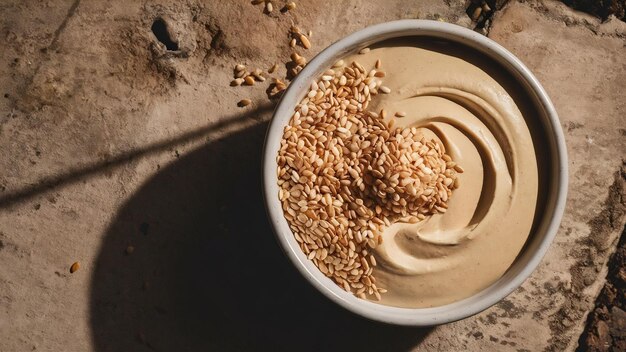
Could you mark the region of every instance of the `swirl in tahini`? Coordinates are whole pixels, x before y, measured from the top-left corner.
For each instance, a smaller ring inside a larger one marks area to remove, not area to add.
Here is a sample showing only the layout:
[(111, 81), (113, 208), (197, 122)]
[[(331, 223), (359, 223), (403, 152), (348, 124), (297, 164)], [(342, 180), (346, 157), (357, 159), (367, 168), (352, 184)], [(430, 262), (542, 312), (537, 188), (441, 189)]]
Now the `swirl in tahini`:
[(444, 51), (436, 50), (437, 45), (430, 45), (428, 50), (407, 42), (378, 47), (363, 55), (353, 58), (366, 66), (381, 58), (386, 75), (385, 84), (392, 88), (392, 94), (378, 97), (371, 110), (383, 108), (391, 115), (396, 111), (405, 111), (407, 116), (396, 120), (399, 127), (416, 126), (428, 137), (440, 140), (450, 155), (466, 171), (459, 175), (460, 187), (454, 191), (448, 203), (448, 210), (445, 214), (435, 215), (417, 224), (395, 223), (383, 232), (384, 243), (376, 249), (376, 255), (379, 265), (375, 272), (381, 286), (388, 289), (381, 303), (401, 307), (426, 307), (446, 304), (468, 297), (493, 283), (507, 270), (521, 250), (531, 230), (537, 198), (538, 179), (534, 145), (525, 120), (510, 94), (497, 82), (502, 78), (488, 73), (480, 67), (465, 60), (463, 51), (453, 52), (447, 46)]

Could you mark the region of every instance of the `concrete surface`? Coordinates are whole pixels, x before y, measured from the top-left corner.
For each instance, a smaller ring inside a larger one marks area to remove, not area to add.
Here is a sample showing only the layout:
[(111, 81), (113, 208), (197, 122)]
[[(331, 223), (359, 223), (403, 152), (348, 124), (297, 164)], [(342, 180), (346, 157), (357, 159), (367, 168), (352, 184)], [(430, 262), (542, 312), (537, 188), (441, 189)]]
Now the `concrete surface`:
[[(0, 351), (91, 351), (248, 350), (521, 351), (574, 351), (586, 318), (606, 274), (606, 262), (624, 225), (624, 198), (623, 158), (626, 153), (626, 102), (623, 95), (626, 79), (626, 27), (617, 19), (603, 23), (551, 1), (512, 2), (495, 15), (488, 35), (520, 57), (536, 73), (556, 104), (567, 137), (571, 174), (567, 209), (559, 234), (541, 266), (523, 286), (499, 304), (472, 318), (431, 329), (399, 328), (361, 320), (335, 306), (310, 288), (283, 258), (267, 225), (260, 190), (260, 149), (273, 104), (266, 98), (265, 87), (228, 88), (235, 62), (266, 69), (274, 63), (287, 62), (290, 51), (286, 34), (292, 21), (312, 33), (313, 49), (303, 52), (307, 58), (346, 34), (374, 23), (401, 18), (431, 18), (472, 26), (464, 11), (465, 1), (299, 1), (294, 13), (267, 15), (248, 1), (195, 2), (69, 1), (52, 0), (44, 2), (13, 0), (0, 3), (0, 142)], [(166, 19), (181, 44), (181, 57), (167, 57), (149, 29), (157, 15)], [(255, 101), (251, 108), (238, 109), (235, 102), (247, 96)], [(77, 260), (82, 268), (71, 275), (68, 267)]]

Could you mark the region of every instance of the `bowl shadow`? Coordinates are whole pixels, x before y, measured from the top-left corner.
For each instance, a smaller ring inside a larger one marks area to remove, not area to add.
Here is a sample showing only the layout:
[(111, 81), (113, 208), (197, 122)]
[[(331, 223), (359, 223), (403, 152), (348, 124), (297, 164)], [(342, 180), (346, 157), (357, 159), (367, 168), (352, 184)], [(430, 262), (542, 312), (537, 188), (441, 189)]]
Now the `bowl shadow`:
[[(279, 248), (265, 214), (261, 179), (262, 147), (267, 124), (262, 123), (214, 141), (184, 156), (162, 169), (139, 189), (120, 210), (108, 229), (98, 255), (91, 285), (90, 321), (94, 346), (97, 351), (195, 351), (202, 350), (237, 351), (336, 351), (398, 351), (409, 350), (419, 344), (432, 329), (392, 326), (363, 319), (329, 301), (315, 289), (298, 273)], [(132, 254), (125, 253), (129, 245), (134, 247)]]

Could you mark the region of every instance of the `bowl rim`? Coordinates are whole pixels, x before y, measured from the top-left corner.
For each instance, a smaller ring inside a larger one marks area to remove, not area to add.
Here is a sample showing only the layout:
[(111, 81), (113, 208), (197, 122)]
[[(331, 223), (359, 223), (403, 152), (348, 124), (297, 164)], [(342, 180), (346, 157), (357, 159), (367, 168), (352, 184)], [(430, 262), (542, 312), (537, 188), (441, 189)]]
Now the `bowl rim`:
[[(503, 299), (523, 283), (536, 268), (547, 251), (557, 232), (564, 212), (567, 193), (568, 177), (567, 152), (563, 133), (556, 110), (546, 92), (537, 79), (521, 61), (506, 49), (492, 40), (467, 28), (439, 21), (423, 20), (398, 20), (373, 25), (353, 33), (329, 46), (314, 57), (304, 69), (297, 75), (283, 95), (275, 110), (267, 131), (263, 153), (263, 190), (266, 208), (271, 226), (283, 251), (298, 270), (314, 287), (331, 300), (350, 311), (372, 320), (398, 325), (417, 326), (431, 326), (459, 320), (483, 311)], [(429, 308), (402, 308), (383, 305), (360, 299), (342, 289), (328, 278), (308, 260), (298, 245), (284, 217), (278, 194), (276, 174), (277, 163), (276, 158), (283, 130), (293, 112), (295, 106), (304, 95), (312, 80), (335, 61), (349, 53), (379, 41), (403, 36), (428, 36), (459, 43), (469, 46), (496, 61), (506, 69), (524, 88), (540, 114), (539, 118), (549, 139), (547, 143), (551, 153), (550, 165), (549, 192), (546, 202), (546, 210), (533, 235), (532, 246), (524, 247), (516, 260), (502, 277), (485, 289), (465, 299), (441, 306)]]

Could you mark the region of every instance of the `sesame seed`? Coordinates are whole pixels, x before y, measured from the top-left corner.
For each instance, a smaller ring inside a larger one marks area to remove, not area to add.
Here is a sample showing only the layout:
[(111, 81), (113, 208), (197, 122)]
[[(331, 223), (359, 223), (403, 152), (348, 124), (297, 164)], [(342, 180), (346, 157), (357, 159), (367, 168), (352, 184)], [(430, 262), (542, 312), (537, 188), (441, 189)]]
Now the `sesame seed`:
[(230, 85), (233, 86), (238, 86), (242, 84), (244, 80), (241, 78), (236, 78), (235, 80), (231, 81)]
[(248, 86), (254, 85), (254, 81), (255, 81), (253, 76), (249, 75), (245, 77), (244, 80), (245, 85), (250, 85)]
[(247, 99), (243, 99), (239, 101), (238, 104), (239, 107), (243, 107), (247, 106), (251, 104), (251, 100)]
[(311, 46), (311, 44), (309, 40), (304, 34), (300, 34), (299, 37), (299, 39), (302, 44), (302, 45), (305, 49), (309, 49)]
[(71, 266), (69, 271), (71, 272), (69, 273), (73, 273), (77, 271), (80, 267), (80, 266), (79, 262), (74, 262)]
[(476, 7), (476, 8), (473, 12), (471, 17), (473, 21), (477, 21), (481, 15), (482, 13), (482, 8), (480, 7)]
[(286, 10), (284, 11), (289, 11), (295, 9), (296, 7), (296, 3), (294, 2), (290, 2), (286, 4), (284, 8)]
[(344, 65), (344, 61), (342, 60), (340, 60), (334, 63), (332, 67), (335, 68), (342, 67)]

